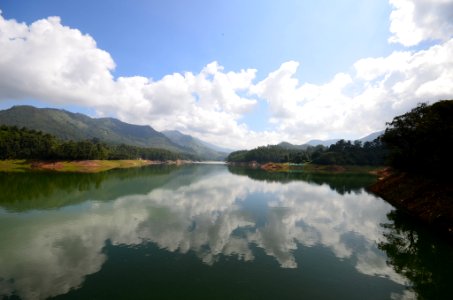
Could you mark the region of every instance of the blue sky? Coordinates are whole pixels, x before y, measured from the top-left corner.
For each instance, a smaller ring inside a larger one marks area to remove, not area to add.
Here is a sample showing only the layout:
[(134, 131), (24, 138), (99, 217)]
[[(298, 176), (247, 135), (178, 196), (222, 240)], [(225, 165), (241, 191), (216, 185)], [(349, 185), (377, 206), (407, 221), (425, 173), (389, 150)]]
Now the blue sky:
[[(237, 148), (287, 141), (301, 144), (312, 138), (358, 138), (372, 131), (382, 129), (387, 121), (422, 101), (431, 102), (453, 94), (447, 86), (452, 79), (451, 73), (433, 73), (434, 69), (451, 64), (449, 57), (433, 65), (429, 63), (430, 55), (439, 56), (439, 51), (449, 52), (452, 24), (448, 13), (453, 7), (449, 1), (407, 0), (373, 1), (346, 0), (340, 1), (143, 1), (70, 1), (48, 0), (39, 1), (5, 0), (0, 3), (3, 22), (0, 27), (4, 37), (4, 54), (12, 60), (0, 64), (1, 76), (11, 74), (26, 81), (27, 89), (5, 79), (0, 83), (7, 91), (0, 95), (0, 108), (6, 108), (14, 104), (29, 103), (41, 106), (61, 107), (98, 116), (114, 116), (128, 122), (148, 124), (159, 130), (175, 129), (221, 145)], [(44, 40), (41, 30), (34, 32), (31, 28), (53, 28), (46, 32), (49, 44), (33, 42), (33, 34)], [(45, 75), (40, 69), (18, 67), (22, 64), (35, 65), (50, 69)], [(414, 84), (425, 87), (420, 93), (410, 92)], [(29, 33), (6, 24), (25, 25)], [(27, 35), (19, 46), (14, 35)], [(51, 84), (56, 82), (69, 89), (59, 90)], [(67, 90), (77, 87), (79, 95), (69, 94)], [(19, 53), (14, 57), (6, 52)]]
[(176, 0), (164, 1), (128, 1), (108, 0), (94, 1), (88, 0), (74, 1), (44, 0), (37, 1), (17, 0), (5, 0), (1, 8), (5, 17), (28, 23), (51, 16), (60, 16), (63, 24), (90, 35), (96, 40), (99, 48), (107, 50), (111, 54), (117, 65), (114, 75), (121, 76), (140, 75), (157, 79), (169, 73), (200, 70), (209, 62), (218, 61), (228, 70), (247, 68), (256, 68), (260, 70), (259, 78), (276, 69), (283, 61), (296, 60), (304, 64), (297, 74), (301, 80), (316, 83), (323, 83), (339, 71), (347, 69), (357, 60), (363, 57), (389, 54), (393, 47), (386, 42), (389, 35), (388, 24), (390, 5), (383, 1), (365, 1), (355, 0), (333, 1), (329, 0), (313, 1), (264, 1), (260, 0), (240, 1), (180, 1)]

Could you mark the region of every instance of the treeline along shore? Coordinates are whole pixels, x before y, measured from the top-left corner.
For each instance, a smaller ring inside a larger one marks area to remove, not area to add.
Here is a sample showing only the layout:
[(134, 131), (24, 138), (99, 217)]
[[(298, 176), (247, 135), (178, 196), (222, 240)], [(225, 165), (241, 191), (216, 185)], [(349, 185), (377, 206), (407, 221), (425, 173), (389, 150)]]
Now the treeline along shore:
[(321, 145), (317, 146), (308, 146), (303, 149), (294, 149), (279, 145), (273, 145), (263, 146), (250, 150), (244, 150), (232, 152), (227, 158), (228, 163), (245, 164), (250, 164), (283, 163), (297, 164), (310, 163), (318, 165), (342, 165), (381, 166), (385, 164), (386, 148), (378, 138), (372, 141), (363, 143), (359, 141), (354, 142), (342, 140), (339, 141), (329, 147), (325, 147)]
[[(232, 152), (227, 158), (227, 163), (257, 166), (266, 170), (285, 172), (294, 170), (305, 171), (338, 172), (358, 171), (376, 172), (376, 168), (389, 167), (379, 173), (379, 179), (369, 190), (378, 195), (403, 211), (453, 237), (453, 191), (452, 184), (453, 157), (450, 146), (453, 142), (453, 100), (442, 100), (431, 105), (421, 104), (405, 114), (396, 117), (388, 123), (385, 132), (379, 138), (365, 143), (341, 140), (328, 147), (320, 146), (299, 148), (283, 144), (263, 146), (253, 149)], [(98, 139), (76, 141), (59, 139), (52, 135), (30, 129), (1, 125), (0, 130), (0, 171), (10, 171), (39, 169), (65, 171), (81, 171), (88, 172), (145, 165), (164, 162), (179, 163), (196, 160), (193, 155), (155, 148), (147, 148), (121, 144), (107, 144)]]
[[(431, 226), (453, 238), (453, 187), (452, 183), (453, 157), (450, 146), (453, 142), (453, 100), (443, 100), (430, 105), (422, 103), (409, 112), (396, 117), (389, 123), (383, 135), (371, 142), (361, 143), (341, 140), (328, 147), (319, 146), (302, 149), (286, 148), (281, 145), (272, 145), (260, 147), (250, 150), (237, 151), (230, 154), (227, 159), (230, 164), (251, 166), (269, 171), (289, 171), (294, 170), (338, 172), (359, 171), (374, 172), (378, 174), (378, 181), (368, 189), (378, 195), (409, 215)], [(363, 166), (381, 166), (381, 168), (368, 168)]]
[(81, 171), (101, 171), (116, 168), (122, 168), (140, 166), (156, 163), (180, 163), (192, 160), (192, 156), (182, 153), (177, 153), (164, 149), (139, 147), (122, 144), (107, 144), (97, 139), (78, 141), (63, 141), (52, 135), (31, 129), (2, 125), (0, 129), (0, 170), (8, 171), (29, 170)]
[(421, 104), (407, 113), (396, 117), (390, 122), (381, 140), (388, 148), (388, 156), (389, 164), (392, 168), (380, 174), (380, 179), (369, 190), (378, 195), (409, 215), (445, 234), (453, 241), (453, 190), (452, 179), (453, 157), (451, 153), (451, 147), (453, 140), (453, 100), (443, 100), (430, 105)]

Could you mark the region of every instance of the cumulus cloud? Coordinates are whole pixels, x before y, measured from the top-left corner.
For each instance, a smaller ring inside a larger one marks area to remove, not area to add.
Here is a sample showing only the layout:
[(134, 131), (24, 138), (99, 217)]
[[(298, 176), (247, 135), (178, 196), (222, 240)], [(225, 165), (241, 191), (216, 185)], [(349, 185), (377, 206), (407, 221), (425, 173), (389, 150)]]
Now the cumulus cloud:
[(216, 62), (210, 63), (197, 74), (191, 72), (170, 74), (156, 81), (152, 79), (139, 76), (114, 78), (112, 72), (116, 66), (109, 53), (97, 47), (95, 40), (89, 35), (63, 25), (59, 17), (51, 17), (37, 21), (29, 25), (12, 20), (8, 20), (0, 16), (0, 100), (9, 100), (36, 99), (52, 104), (75, 104), (94, 108), (100, 116), (113, 115), (130, 122), (153, 125), (157, 130), (170, 129), (178, 129), (226, 145), (232, 143), (234, 138), (225, 139), (226, 134), (237, 138), (245, 135), (248, 130), (246, 126), (238, 121), (243, 114), (251, 110), (255, 105), (257, 100), (244, 97), (255, 76), (256, 70), (250, 69), (233, 72), (224, 72), (222, 67)]
[(252, 87), (251, 91), (269, 103), (271, 118), (271, 122), (278, 124), (278, 132), (285, 132), (297, 141), (303, 141), (312, 138), (319, 138), (344, 137), (362, 135), (384, 128), (386, 121), (390, 121), (395, 115), (401, 114), (416, 106), (420, 102), (431, 102), (442, 99), (450, 99), (453, 95), (453, 56), (453, 38), (441, 44), (435, 45), (425, 50), (417, 51), (397, 51), (385, 57), (361, 59), (354, 64), (352, 74), (338, 73), (327, 83), (320, 85), (299, 82), (296, 77), (298, 62), (283, 63), (278, 70), (272, 72), (264, 79)]
[(322, 85), (309, 84), (309, 83), (300, 84), (295, 75), (299, 64), (296, 62), (287, 62), (282, 64), (278, 70), (271, 73), (263, 80), (254, 86), (251, 90), (269, 103), (271, 117), (270, 121), (278, 126), (279, 132), (287, 132), (292, 136), (300, 140), (323, 136), (328, 132), (342, 128), (343, 113), (347, 110), (345, 106), (350, 99), (343, 93), (343, 89), (351, 83), (352, 79), (348, 74), (340, 73), (335, 76), (329, 83)]
[(36, 98), (57, 103), (77, 102), (83, 105), (100, 104), (106, 99), (105, 95), (112, 91), (113, 84), (111, 72), (115, 66), (112, 58), (107, 52), (97, 48), (96, 43), (93, 38), (88, 35), (84, 35), (78, 30), (67, 27), (61, 25), (60, 18), (52, 17), (36, 21), (29, 26), (23, 23), (19, 23), (14, 20), (6, 20), (0, 14), (0, 78), (0, 99), (13, 99)]
[(425, 40), (439, 40), (444, 41), (450, 39), (453, 35), (453, 2), (449, 0), (389, 0), (390, 4), (394, 7), (390, 17), (390, 30), (393, 34), (388, 40), (393, 43), (399, 43), (405, 46), (414, 46)]
[[(236, 148), (248, 148), (285, 141), (302, 144), (310, 139), (347, 138), (354, 139), (384, 128), (386, 122), (412, 108), (418, 103), (453, 98), (453, 76), (452, 1), (427, 1), (390, 0), (395, 9), (390, 16), (392, 36), (391, 41), (411, 46), (425, 40), (433, 39), (442, 41), (426, 49), (414, 51), (395, 51), (388, 56), (359, 59), (348, 72), (340, 72), (322, 84), (299, 82), (296, 75), (298, 68), (303, 68), (303, 62), (287, 61), (260, 81), (256, 81), (257, 69), (227, 71), (216, 61), (209, 63), (198, 72), (178, 72), (156, 79), (139, 76), (115, 78), (112, 73), (116, 65), (109, 53), (97, 47), (95, 40), (91, 36), (63, 25), (57, 16), (39, 20), (29, 25), (0, 17), (0, 100), (36, 99), (51, 104), (72, 104), (93, 108), (99, 116), (113, 116), (130, 123), (151, 125), (158, 130), (175, 129), (221, 146)], [(267, 108), (268, 130), (251, 130), (247, 122), (247, 114), (255, 109), (258, 104)]]

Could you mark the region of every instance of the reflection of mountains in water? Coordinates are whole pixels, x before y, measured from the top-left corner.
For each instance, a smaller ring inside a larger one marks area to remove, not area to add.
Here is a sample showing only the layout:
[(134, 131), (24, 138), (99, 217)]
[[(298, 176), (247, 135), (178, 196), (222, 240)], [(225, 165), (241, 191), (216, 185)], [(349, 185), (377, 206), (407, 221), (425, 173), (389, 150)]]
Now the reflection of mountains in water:
[[(202, 175), (206, 175), (206, 171), (199, 171), (200, 167), (196, 165), (189, 165), (180, 167), (172, 165), (154, 165), (140, 168), (119, 169), (96, 173), (68, 173), (46, 172), (4, 173), (0, 173), (0, 207), (10, 211), (25, 211), (35, 209), (52, 209), (83, 202), (88, 200), (107, 201), (123, 196), (133, 194), (146, 194), (155, 188), (176, 181), (174, 184), (188, 184)], [(210, 167), (210, 172), (218, 170)], [(192, 176), (184, 176), (189, 174)]]
[[(388, 291), (379, 287), (374, 278), (398, 291), (404, 290), (405, 276), (398, 275), (386, 262), (387, 257), (376, 247), (376, 242), (382, 239), (382, 223), (387, 221), (385, 216), (393, 209), (390, 205), (364, 191), (340, 195), (326, 185), (312, 184), (302, 180), (272, 181), (252, 180), (247, 176), (238, 176), (228, 172), (226, 166), (207, 166), (189, 165), (180, 167), (121, 170), (109, 173), (98, 185), (91, 183), (85, 190), (79, 191), (76, 184), (71, 185), (67, 192), (68, 199), (80, 199), (91, 194), (86, 200), (109, 200), (105, 201), (91, 201), (55, 210), (42, 210), (24, 214), (0, 211), (0, 240), (6, 241), (0, 248), (0, 279), (0, 295), (11, 295), (14, 291), (25, 299), (44, 298), (84, 289), (85, 276), (92, 274), (87, 282), (103, 283), (114, 291), (118, 286), (108, 281), (112, 276), (126, 280), (134, 276), (139, 279), (146, 274), (154, 272), (159, 279), (162, 271), (153, 265), (140, 274), (129, 267), (132, 260), (141, 266), (148, 256), (156, 256), (163, 268), (172, 267), (173, 273), (181, 271), (181, 262), (190, 255), (198, 259), (189, 261), (190, 277), (185, 278), (190, 283), (199, 279), (192, 268), (202, 261), (205, 274), (237, 274), (235, 267), (249, 269), (253, 265), (269, 278), (267, 290), (278, 290), (281, 273), (300, 288), (300, 274), (307, 271), (307, 258), (316, 263), (311, 270), (333, 282), (345, 283), (344, 272), (329, 272), (339, 268), (355, 278), (367, 281), (366, 293), (377, 292), (385, 299)], [(331, 257), (324, 273), (319, 273), (318, 261), (326, 261), (326, 255)], [(125, 269), (111, 273), (119, 261), (126, 261)], [(305, 277), (308, 286), (314, 284), (312, 273)], [(56, 200), (57, 194), (65, 192), (62, 184), (52, 196)], [(133, 273), (124, 278), (124, 270)], [(71, 197), (69, 190), (80, 195)], [(310, 247), (314, 257), (307, 256)], [(143, 247), (141, 256), (137, 250)], [(216, 266), (208, 270), (207, 265)], [(105, 277), (106, 273), (116, 275)], [(116, 258), (113, 252), (120, 253)]]
[(247, 176), (252, 179), (261, 181), (287, 183), (298, 180), (319, 185), (327, 184), (331, 189), (341, 194), (353, 192), (359, 192), (360, 190), (369, 186), (376, 180), (376, 176), (365, 173), (361, 174), (353, 173), (324, 173), (302, 172), (270, 172), (255, 168), (235, 166), (228, 166), (229, 171), (234, 174)]
[[(211, 175), (221, 171), (225, 171), (225, 167), (220, 165), (207, 168), (199, 165), (187, 165), (178, 167), (173, 165), (157, 165), (140, 168), (121, 169), (92, 174), (82, 173), (31, 172), (21, 173), (0, 173), (0, 207), (10, 211), (25, 211), (35, 209), (52, 209), (83, 202), (87, 200), (108, 201), (123, 196), (132, 194), (143, 195), (164, 184), (169, 187), (173, 186), (188, 185), (198, 180), (202, 177)], [(326, 184), (333, 190), (341, 194), (352, 192), (358, 192), (372, 183), (375, 179), (374, 175), (364, 174), (328, 174), (293, 172), (267, 172), (262, 170), (248, 168), (227, 166), (230, 172), (237, 175), (245, 175), (252, 179), (261, 181), (287, 183), (294, 181), (303, 181), (320, 185)]]

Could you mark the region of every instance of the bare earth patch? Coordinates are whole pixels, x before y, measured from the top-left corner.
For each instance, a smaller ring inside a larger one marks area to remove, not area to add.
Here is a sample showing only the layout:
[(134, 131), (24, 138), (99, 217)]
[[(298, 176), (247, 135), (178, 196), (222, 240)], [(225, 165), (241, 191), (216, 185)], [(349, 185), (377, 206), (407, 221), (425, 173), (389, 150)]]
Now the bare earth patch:
[(15, 172), (38, 171), (74, 172), (91, 173), (106, 171), (113, 169), (124, 168), (139, 167), (154, 164), (159, 164), (164, 162), (160, 162), (145, 160), (92, 160), (70, 161), (37, 161), (15, 160), (4, 160), (0, 162), (0, 172)]
[(380, 178), (369, 190), (378, 195), (399, 209), (405, 212), (415, 218), (448, 235), (453, 239), (453, 187), (449, 181), (424, 177), (420, 175), (415, 175), (407, 173), (393, 171), (389, 168), (377, 174)]
[(35, 162), (31, 163), (31, 169), (46, 170), (59, 170), (63, 168), (63, 164), (60, 162)]

